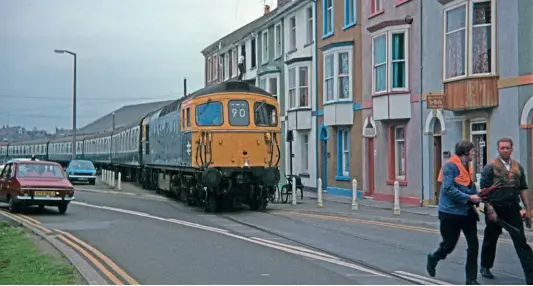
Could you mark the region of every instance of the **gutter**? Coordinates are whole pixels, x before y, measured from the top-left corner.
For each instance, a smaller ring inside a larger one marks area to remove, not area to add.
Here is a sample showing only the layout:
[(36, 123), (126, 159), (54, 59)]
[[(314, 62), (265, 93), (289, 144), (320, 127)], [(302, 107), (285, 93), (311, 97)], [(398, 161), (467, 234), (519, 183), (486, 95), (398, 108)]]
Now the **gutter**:
[[(420, 128), (420, 144), (423, 151), (424, 136), (423, 111), (423, 102), (422, 98), (423, 92), (423, 25), (422, 21), (423, 17), (422, 18), (423, 8), (423, 0), (419, 0), (418, 14), (419, 24), (419, 39), (420, 51), (419, 53), (420, 57), (419, 62), (420, 60), (419, 79), (420, 79), (419, 83), (420, 87), (419, 94), (419, 106), (420, 110), (419, 114)], [(424, 191), (425, 187), (424, 186), (424, 152), (421, 152), (420, 170), (421, 178), (420, 176), (421, 182), (421, 195), (420, 206), (423, 207), (424, 205), (424, 198), (425, 200)]]
[(318, 62), (318, 43), (317, 26), (318, 24), (316, 20), (317, 18), (317, 0), (311, 0), (314, 4), (314, 30), (315, 39), (314, 48), (314, 53), (315, 71), (314, 69), (315, 77), (315, 95), (316, 93), (315, 100), (315, 168), (316, 172), (315, 177), (316, 182), (315, 183), (317, 189), (317, 193), (323, 191), (318, 189), (319, 167), (319, 147), (318, 147), (320, 140), (319, 136), (320, 132), (319, 128), (318, 111)]

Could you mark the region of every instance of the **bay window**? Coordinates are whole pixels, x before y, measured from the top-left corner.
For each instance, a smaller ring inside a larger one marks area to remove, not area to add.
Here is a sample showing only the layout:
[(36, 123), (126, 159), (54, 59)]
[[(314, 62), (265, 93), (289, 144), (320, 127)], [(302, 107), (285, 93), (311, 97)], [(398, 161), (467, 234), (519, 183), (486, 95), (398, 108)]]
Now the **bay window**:
[(405, 91), (409, 89), (409, 63), (408, 58), (409, 54), (408, 43), (408, 32), (407, 28), (401, 27), (395, 27), (384, 31), (379, 32), (372, 38), (372, 64), (373, 68), (372, 77), (372, 90), (373, 94), (383, 93), (397, 91)]
[(470, 1), (463, 1), (445, 9), (444, 20), (444, 57), (443, 62), (444, 70), (443, 72), (445, 80), (474, 75), (490, 75), (496, 73), (495, 60), (495, 26), (493, 22), (495, 19), (495, 1), (487, 0), (474, 0)]
[(352, 63), (353, 59), (352, 52), (352, 46), (348, 47), (336, 48), (324, 52), (324, 102), (326, 103), (336, 101), (347, 101), (352, 100)]
[(288, 80), (288, 89), (289, 105), (289, 109), (310, 107), (309, 97), (310, 89), (310, 67), (308, 63), (304, 65), (297, 65), (289, 67)]

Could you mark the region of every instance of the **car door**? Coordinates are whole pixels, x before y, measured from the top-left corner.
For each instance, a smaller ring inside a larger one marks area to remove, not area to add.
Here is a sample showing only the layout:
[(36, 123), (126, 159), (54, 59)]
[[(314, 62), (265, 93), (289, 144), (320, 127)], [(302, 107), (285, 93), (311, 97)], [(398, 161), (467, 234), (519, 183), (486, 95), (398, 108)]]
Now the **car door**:
[(12, 164), (10, 163), (5, 165), (4, 169), (1, 171), (0, 176), (0, 200), (5, 201), (9, 192), (9, 190), (11, 182), (11, 172)]

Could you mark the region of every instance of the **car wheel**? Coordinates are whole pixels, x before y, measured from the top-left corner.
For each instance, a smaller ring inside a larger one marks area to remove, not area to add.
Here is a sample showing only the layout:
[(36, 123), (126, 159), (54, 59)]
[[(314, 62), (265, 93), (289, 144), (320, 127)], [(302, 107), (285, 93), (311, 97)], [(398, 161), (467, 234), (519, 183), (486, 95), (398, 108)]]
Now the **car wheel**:
[(10, 198), (8, 204), (9, 202), (9, 211), (10, 213), (14, 213), (18, 212), (19, 208), (18, 204), (15, 202), (13, 198)]
[(62, 204), (58, 206), (58, 209), (59, 213), (64, 214), (66, 213), (68, 206), (68, 204)]

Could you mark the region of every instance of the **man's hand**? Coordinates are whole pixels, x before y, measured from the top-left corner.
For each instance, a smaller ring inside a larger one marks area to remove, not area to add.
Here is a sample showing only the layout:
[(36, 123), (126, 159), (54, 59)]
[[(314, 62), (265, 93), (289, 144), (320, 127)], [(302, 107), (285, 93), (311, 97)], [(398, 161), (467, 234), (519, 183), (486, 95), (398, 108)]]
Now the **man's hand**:
[(481, 202), (481, 201), (480, 197), (476, 194), (472, 195), (470, 195), (469, 198), (469, 200), (475, 204), (477, 204)]
[(522, 218), (523, 219), (525, 223), (527, 228), (530, 229), (531, 229), (531, 213), (526, 211), (526, 212), (523, 213)]

